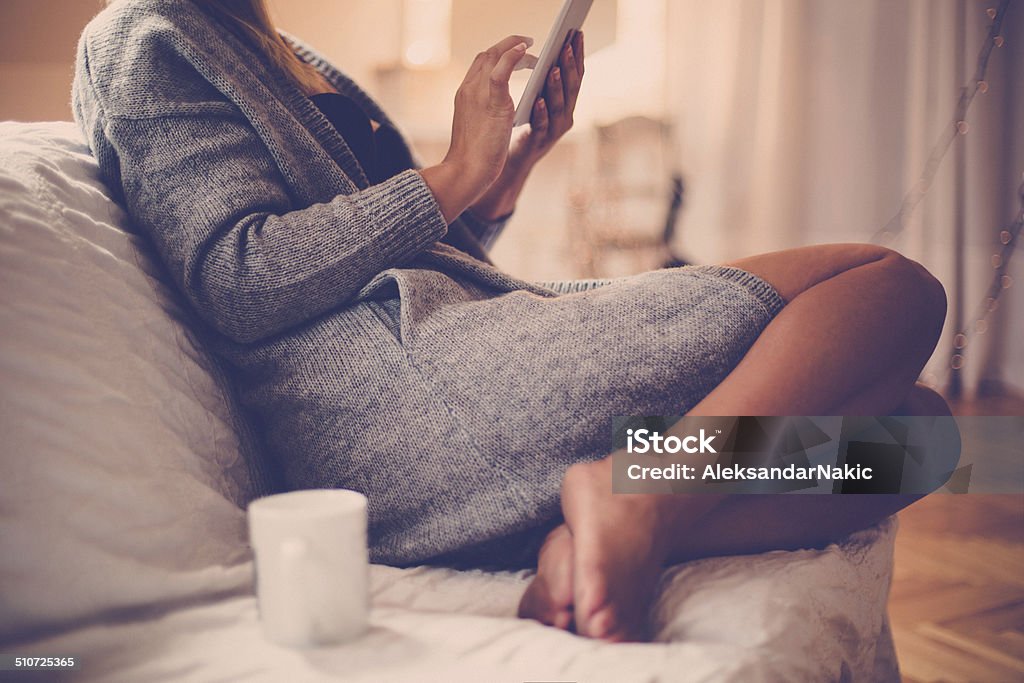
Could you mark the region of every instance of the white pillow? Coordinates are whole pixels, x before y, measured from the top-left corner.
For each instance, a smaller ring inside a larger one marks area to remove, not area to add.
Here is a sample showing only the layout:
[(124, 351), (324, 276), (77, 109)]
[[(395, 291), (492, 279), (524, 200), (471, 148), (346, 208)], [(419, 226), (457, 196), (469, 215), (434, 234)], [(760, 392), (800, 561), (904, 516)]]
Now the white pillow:
[(142, 250), (146, 243), (126, 230), (126, 217), (99, 179), (97, 166), (72, 123), (23, 124), (0, 122), (0, 548), (0, 641), (25, 637), (37, 631), (140, 606), (163, 605), (251, 588), (251, 571), (242, 508), (253, 489), (227, 400), (211, 372), (213, 367), (180, 321), (186, 317)]

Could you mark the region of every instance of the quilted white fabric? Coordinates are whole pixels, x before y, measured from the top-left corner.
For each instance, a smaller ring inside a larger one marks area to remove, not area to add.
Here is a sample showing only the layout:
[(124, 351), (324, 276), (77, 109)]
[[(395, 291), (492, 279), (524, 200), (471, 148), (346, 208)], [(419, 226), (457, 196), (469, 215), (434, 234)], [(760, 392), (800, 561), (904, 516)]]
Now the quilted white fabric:
[(454, 571), (434, 568), (398, 569), (373, 566), (373, 607), (370, 632), (360, 640), (341, 646), (302, 650), (279, 647), (262, 639), (254, 597), (228, 598), (153, 616), (141, 622), (98, 624), (16, 647), (21, 653), (78, 653), (83, 664), (75, 680), (104, 682), (169, 681), (323, 682), (337, 680), (356, 683), (577, 681), (582, 683), (679, 682), (715, 683), (861, 681), (880, 683), (899, 680), (883, 609), (888, 580), (894, 525), (889, 523), (825, 550), (701, 561), (668, 573), (659, 603), (660, 643), (607, 645), (513, 617), (516, 605), (528, 578), (523, 574)]
[(182, 314), (139, 249), (143, 244), (126, 230), (125, 215), (109, 197), (90, 154), (72, 123), (34, 124), (0, 123), (0, 491), (0, 637), (126, 608), (244, 589), (250, 584), (243, 511), (235, 504), (246, 496), (246, 471), (224, 399), (207, 370), (206, 360), (179, 321)]

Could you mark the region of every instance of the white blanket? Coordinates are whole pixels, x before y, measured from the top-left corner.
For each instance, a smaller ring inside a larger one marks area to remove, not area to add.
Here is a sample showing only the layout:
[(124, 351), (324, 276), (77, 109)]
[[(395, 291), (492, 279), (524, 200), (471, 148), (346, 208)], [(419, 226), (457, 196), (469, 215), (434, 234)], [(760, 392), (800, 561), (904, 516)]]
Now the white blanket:
[(895, 523), (889, 522), (821, 551), (779, 552), (755, 556), (699, 561), (668, 571), (656, 612), (660, 642), (649, 644), (603, 644), (513, 617), (528, 576), (523, 573), (460, 572), (434, 568), (398, 569), (374, 566), (372, 629), (363, 639), (341, 646), (303, 650), (286, 649), (267, 642), (261, 634), (255, 597), (227, 598), (124, 622), (111, 621), (79, 628), (67, 633), (6, 649), (20, 653), (77, 655), (82, 663), (75, 681), (348, 681), (374, 683), (389, 681), (719, 681), (878, 681), (899, 680), (885, 614)]

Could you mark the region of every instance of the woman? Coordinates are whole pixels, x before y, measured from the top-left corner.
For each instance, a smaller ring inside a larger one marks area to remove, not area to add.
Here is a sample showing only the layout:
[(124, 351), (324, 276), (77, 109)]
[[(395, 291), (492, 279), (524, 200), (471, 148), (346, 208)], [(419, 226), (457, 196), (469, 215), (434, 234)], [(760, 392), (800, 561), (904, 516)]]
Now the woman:
[(522, 615), (608, 640), (642, 639), (653, 576), (664, 563), (704, 555), (825, 543), (895, 512), (905, 500), (611, 496), (607, 431), (613, 415), (666, 414), (714, 415), (873, 414), (942, 409), (915, 381), (936, 341), (945, 315), (943, 288), (919, 266), (885, 249), (867, 246), (818, 246), (752, 257), (723, 265), (661, 271), (610, 282), (576, 282), (544, 287), (512, 278), (490, 265), (485, 248), (511, 212), (531, 168), (570, 127), (584, 71), (583, 37), (576, 34), (549, 75), (526, 134), (510, 143), (514, 108), (507, 84), (515, 67), (529, 62), (526, 39), (513, 35), (477, 56), (456, 96), (451, 146), (442, 163), (418, 169), (390, 120), (367, 95), (310, 49), (274, 31), (261, 0), (127, 0), (113, 4), (91, 22), (79, 42), (73, 109), (106, 178), (140, 228), (149, 235), (177, 284), (202, 320), (208, 344), (231, 367), (234, 387), (291, 488), (344, 487), (369, 495), (371, 555), (374, 561), (403, 564), (446, 558), (514, 561), (551, 530), (540, 556), (538, 575), (522, 601)]

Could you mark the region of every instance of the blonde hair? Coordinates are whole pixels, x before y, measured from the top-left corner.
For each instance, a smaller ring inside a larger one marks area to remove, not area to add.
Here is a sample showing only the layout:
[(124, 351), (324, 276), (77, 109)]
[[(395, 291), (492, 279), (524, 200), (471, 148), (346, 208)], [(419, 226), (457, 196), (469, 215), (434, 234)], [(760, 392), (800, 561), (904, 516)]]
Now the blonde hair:
[(333, 89), (327, 81), (313, 66), (302, 61), (278, 32), (272, 22), (266, 0), (192, 0), (195, 2), (221, 16), (247, 40), (261, 51), (273, 62), (293, 78), (308, 95)]
[[(326, 78), (311, 65), (302, 61), (273, 26), (266, 0), (191, 0), (197, 5), (223, 20), (238, 36), (263, 53), (295, 81), (307, 95), (334, 90)], [(115, 0), (107, 0), (108, 5)]]

